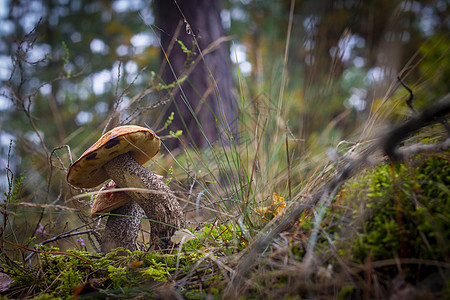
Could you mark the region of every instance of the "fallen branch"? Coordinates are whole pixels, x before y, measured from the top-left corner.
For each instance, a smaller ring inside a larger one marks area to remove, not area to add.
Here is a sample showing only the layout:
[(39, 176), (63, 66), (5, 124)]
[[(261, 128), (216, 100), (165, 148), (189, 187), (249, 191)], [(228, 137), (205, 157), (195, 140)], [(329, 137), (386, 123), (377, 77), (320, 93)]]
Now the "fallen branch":
[(399, 144), (406, 138), (413, 133), (424, 127), (438, 122), (445, 121), (450, 112), (450, 93), (443, 98), (428, 107), (416, 116), (396, 127), (389, 132), (385, 136), (381, 138), (381, 146), (385, 154), (393, 160), (399, 160), (404, 159), (396, 149)]

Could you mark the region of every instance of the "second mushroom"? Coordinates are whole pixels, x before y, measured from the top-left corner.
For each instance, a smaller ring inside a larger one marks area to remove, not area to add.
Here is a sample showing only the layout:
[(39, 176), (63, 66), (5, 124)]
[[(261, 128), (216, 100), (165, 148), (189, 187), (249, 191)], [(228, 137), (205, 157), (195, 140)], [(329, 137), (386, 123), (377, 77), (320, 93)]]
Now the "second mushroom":
[(144, 211), (139, 206), (129, 195), (122, 191), (118, 191), (117, 186), (114, 181), (111, 181), (103, 187), (96, 196), (91, 209), (91, 214), (104, 214), (109, 213), (103, 234), (100, 241), (101, 251), (106, 253), (118, 247), (122, 247), (127, 250), (134, 251), (138, 249), (136, 243), (141, 224), (141, 220), (145, 215)]

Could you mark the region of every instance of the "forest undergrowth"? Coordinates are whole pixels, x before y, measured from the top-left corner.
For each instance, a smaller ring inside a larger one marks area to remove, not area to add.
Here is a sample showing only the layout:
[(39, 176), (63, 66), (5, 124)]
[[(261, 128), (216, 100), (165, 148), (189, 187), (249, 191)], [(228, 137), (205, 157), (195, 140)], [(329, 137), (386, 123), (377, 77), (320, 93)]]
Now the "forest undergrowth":
[[(279, 133), (278, 145), (273, 141), (274, 132), (268, 133), (268, 125), (254, 124), (253, 133), (247, 144), (227, 148), (217, 146), (197, 151), (187, 150), (177, 156), (163, 157), (158, 164), (169, 165), (164, 159), (176, 161), (166, 178), (183, 205), (189, 227), (179, 236), (181, 243), (166, 251), (154, 251), (146, 243), (147, 227), (143, 225), (139, 246), (141, 250), (125, 255), (116, 251), (105, 255), (96, 253), (92, 247), (87, 247), (87, 238), (94, 246), (96, 234), (101, 229), (98, 216), (87, 216), (86, 208), (40, 204), (25, 204), (21, 194), (26, 177), (12, 174), (6, 203), (2, 205), (4, 225), (2, 239), (2, 284), (4, 297), (45, 299), (56, 298), (121, 298), (142, 297), (202, 299), (207, 297), (233, 299), (238, 297), (272, 299), (335, 298), (340, 299), (402, 297), (445, 297), (450, 294), (448, 253), (450, 202), (449, 141), (446, 120), (450, 107), (450, 100), (448, 96), (410, 117), (398, 126), (371, 140), (362, 140), (358, 143), (342, 143), (325, 153), (304, 153), (301, 160), (290, 149), (289, 132)], [(39, 226), (21, 221), (20, 215), (24, 210), (42, 208), (41, 215), (69, 213), (69, 220), (59, 234), (45, 234), (49, 227), (37, 227), (35, 235), (24, 241), (18, 226)], [(92, 193), (86, 193), (75, 199), (86, 203)], [(70, 227), (77, 214), (81, 220), (81, 226)], [(63, 240), (71, 240), (76, 247), (68, 246)], [(274, 158), (272, 151), (285, 152)]]
[[(154, 250), (148, 242), (151, 226), (144, 217), (139, 235), (138, 252), (116, 250), (108, 254), (99, 253), (99, 240), (106, 219), (104, 215), (90, 215), (89, 209), (97, 190), (70, 189), (65, 180), (68, 165), (102, 133), (75, 132), (64, 144), (49, 150), (31, 111), (39, 89), (46, 84), (82, 75), (62, 73), (55, 79), (41, 84), (27, 94), (21, 88), (26, 68), (35, 66), (24, 59), (28, 46), (32, 47), (33, 39), (24, 39), (22, 47), (18, 47), (13, 71), (9, 82), (10, 98), (23, 114), (42, 145), (40, 152), (29, 158), (43, 169), (43, 177), (31, 172), (16, 174), (7, 165), (8, 190), (4, 192), (1, 213), (0, 293), (2, 298), (54, 299), (87, 298), (229, 299), (445, 299), (450, 297), (450, 166), (449, 94), (423, 103), (400, 78), (392, 81), (391, 88), (379, 105), (371, 108), (366, 118), (348, 138), (337, 138), (334, 132), (335, 118), (319, 133), (304, 138), (289, 126), (296, 95), (285, 91), (286, 57), (280, 66), (281, 80), (275, 83), (279, 97), (274, 101), (267, 90), (248, 100), (249, 88), (238, 72), (239, 104), (236, 133), (227, 132), (227, 124), (216, 118), (224, 138), (210, 142), (208, 147), (196, 148), (186, 143), (187, 132), (178, 131), (162, 137), (163, 145), (162, 154), (146, 166), (161, 174), (182, 205), (188, 226), (172, 239), (177, 243), (170, 249)], [(177, 82), (168, 84), (158, 83), (156, 75), (145, 91), (135, 95), (133, 105), (150, 93), (168, 92), (179, 87)], [(126, 122), (133, 122), (165, 103), (159, 102), (150, 107), (132, 106)], [(126, 86), (121, 94), (116, 90), (117, 102), (109, 118), (97, 127), (105, 129), (117, 120), (119, 104), (130, 86)], [(83, 141), (76, 145), (70, 143), (76, 135), (83, 135)], [(11, 141), (7, 162), (16, 154)], [(179, 140), (179, 148), (169, 150), (172, 140)], [(170, 116), (160, 130), (171, 124)]]

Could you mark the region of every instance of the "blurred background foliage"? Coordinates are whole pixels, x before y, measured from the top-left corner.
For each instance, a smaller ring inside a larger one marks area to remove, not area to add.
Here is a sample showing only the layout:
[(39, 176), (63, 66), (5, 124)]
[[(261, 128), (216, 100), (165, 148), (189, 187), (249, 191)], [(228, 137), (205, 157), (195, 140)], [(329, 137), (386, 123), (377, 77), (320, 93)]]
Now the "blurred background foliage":
[[(246, 126), (264, 115), (279, 115), (273, 121), (280, 125), (280, 119), (289, 124), (290, 145), (299, 155), (312, 146), (322, 151), (344, 139), (354, 139), (369, 118), (385, 121), (383, 110), (390, 111), (400, 106), (390, 121), (402, 120), (409, 112), (403, 102), (409, 94), (400, 86), (396, 78), (399, 74), (414, 92), (416, 108), (430, 103), (449, 92), (449, 3), (443, 0), (399, 1), (381, 0), (359, 1), (351, 0), (329, 1), (312, 1), (223, 0), (220, 13), (223, 26), (232, 39), (230, 47), (233, 74), (237, 87), (236, 96), (242, 104), (241, 112), (255, 111), (254, 119), (248, 118)], [(1, 171), (0, 190), (7, 192), (9, 177), (24, 174), (24, 200), (35, 203), (65, 204), (62, 195), (67, 189), (64, 172), (49, 168), (48, 160), (53, 148), (69, 144), (74, 160), (97, 139), (105, 128), (122, 123), (131, 123), (149, 126), (155, 130), (162, 128), (169, 113), (165, 111), (166, 104), (149, 110), (160, 98), (160, 92), (153, 90), (137, 101), (135, 96), (158, 83), (158, 74), (161, 63), (159, 36), (165, 34), (153, 25), (155, 20), (152, 1), (113, 1), (85, 0), (11, 1), (3, 0), (0, 5), (0, 167)], [(70, 162), (67, 148), (56, 151), (66, 168)], [(22, 57), (20, 70), (15, 62), (15, 57)], [(167, 128), (159, 134), (164, 135), (177, 128)], [(52, 156), (55, 165), (59, 165), (56, 157)]]

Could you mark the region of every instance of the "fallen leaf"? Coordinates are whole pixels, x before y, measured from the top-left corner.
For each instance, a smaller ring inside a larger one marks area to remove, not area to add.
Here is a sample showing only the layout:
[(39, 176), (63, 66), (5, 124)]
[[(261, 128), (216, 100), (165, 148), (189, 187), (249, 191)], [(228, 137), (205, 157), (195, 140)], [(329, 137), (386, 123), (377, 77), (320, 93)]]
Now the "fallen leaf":
[(280, 196), (279, 196), (274, 192), (273, 191), (272, 198), (272, 203), (268, 206), (256, 209), (262, 216), (263, 221), (267, 221), (272, 219), (272, 218), (282, 214), (286, 206), (286, 202), (284, 201), (284, 197)]
[(142, 265), (143, 263), (143, 261), (134, 261), (130, 262), (127, 266), (127, 268), (132, 269), (132, 268), (136, 268)]

